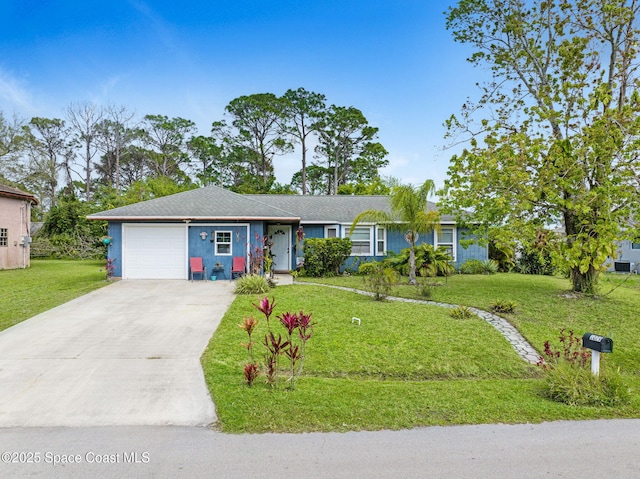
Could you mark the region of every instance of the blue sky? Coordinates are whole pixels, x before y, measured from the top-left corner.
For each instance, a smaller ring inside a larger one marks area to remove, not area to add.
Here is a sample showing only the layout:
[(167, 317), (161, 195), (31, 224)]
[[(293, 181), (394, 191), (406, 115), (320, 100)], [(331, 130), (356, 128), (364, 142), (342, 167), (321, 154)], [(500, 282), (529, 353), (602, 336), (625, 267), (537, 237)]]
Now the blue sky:
[[(0, 109), (7, 117), (15, 113), (27, 120), (33, 116), (62, 117), (70, 103), (93, 102), (102, 105), (125, 105), (140, 115), (159, 114), (190, 119), (197, 123), (200, 134), (209, 134), (211, 122), (222, 119), (225, 105), (240, 95), (268, 92), (280, 95), (288, 89), (300, 87), (326, 95), (328, 104), (359, 107), (372, 125), (380, 128), (379, 141), (388, 149), (390, 165), (381, 172), (417, 185), (429, 177), (442, 185), (452, 150), (441, 151), (445, 145), (443, 123), (470, 96), (476, 96), (475, 84), (478, 73), (465, 61), (469, 51), (454, 42), (446, 29), (443, 13), (454, 1), (426, 0), (226, 0), (195, 1), (89, 0), (0, 0)], [(277, 180), (287, 183), (300, 164), (297, 156), (276, 159), (275, 165)]]

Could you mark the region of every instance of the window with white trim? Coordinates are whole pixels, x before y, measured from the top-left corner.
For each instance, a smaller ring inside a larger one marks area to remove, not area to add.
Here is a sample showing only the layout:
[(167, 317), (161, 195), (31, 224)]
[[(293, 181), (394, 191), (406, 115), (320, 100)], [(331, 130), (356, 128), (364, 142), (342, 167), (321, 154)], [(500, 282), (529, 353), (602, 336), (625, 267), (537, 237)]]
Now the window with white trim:
[(332, 225), (330, 226), (325, 226), (325, 238), (339, 238), (338, 234), (339, 228), (337, 225)]
[(455, 227), (442, 227), (440, 231), (435, 233), (436, 244), (436, 248), (442, 248), (448, 251), (454, 261), (456, 257), (455, 254)]
[(377, 227), (376, 248), (376, 255), (380, 256), (384, 256), (386, 253), (386, 229), (382, 227)]
[(359, 226), (354, 229), (352, 234), (348, 236), (348, 231), (345, 232), (345, 237), (351, 238), (352, 244), (352, 249), (351, 256), (373, 256), (373, 250), (372, 244), (373, 240), (373, 226)]
[(0, 247), (7, 247), (8, 245), (8, 229), (6, 228), (0, 228)]
[(232, 245), (231, 241), (232, 235), (231, 231), (215, 231), (215, 254), (221, 256), (228, 255), (232, 255)]

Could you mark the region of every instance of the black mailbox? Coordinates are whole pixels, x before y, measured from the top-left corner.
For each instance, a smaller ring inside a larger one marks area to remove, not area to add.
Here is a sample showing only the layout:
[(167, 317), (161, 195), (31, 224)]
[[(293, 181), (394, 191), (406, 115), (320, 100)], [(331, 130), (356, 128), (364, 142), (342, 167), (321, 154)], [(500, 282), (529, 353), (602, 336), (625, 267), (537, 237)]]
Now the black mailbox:
[(604, 353), (612, 353), (613, 349), (613, 341), (611, 338), (605, 337), (588, 332), (583, 335), (582, 339), (583, 343), (583, 347), (588, 348), (592, 350)]

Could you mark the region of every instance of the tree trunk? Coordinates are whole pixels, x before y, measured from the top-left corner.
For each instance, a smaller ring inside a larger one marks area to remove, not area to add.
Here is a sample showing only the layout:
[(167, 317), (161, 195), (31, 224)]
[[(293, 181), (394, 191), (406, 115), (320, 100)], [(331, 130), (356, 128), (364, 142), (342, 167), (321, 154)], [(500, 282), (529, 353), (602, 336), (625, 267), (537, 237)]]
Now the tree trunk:
[[(587, 272), (581, 273), (579, 265), (571, 267), (571, 274), (570, 278), (572, 283), (572, 291), (589, 294), (595, 294), (599, 275), (599, 271), (591, 261)], [(573, 246), (575, 236), (578, 232), (580, 227), (578, 219), (574, 213), (564, 209), (563, 214), (567, 245), (569, 249)]]
[(409, 277), (409, 285), (416, 285), (417, 281), (416, 280), (416, 269), (415, 252), (415, 248), (413, 235), (411, 232), (412, 236), (410, 243), (410, 247), (409, 264), (410, 268)]
[(599, 275), (599, 270), (595, 268), (593, 264), (590, 264), (588, 270), (583, 274), (578, 267), (573, 267), (571, 270), (571, 279), (574, 292), (579, 292), (589, 294), (595, 294)]
[(307, 195), (307, 189), (306, 166), (306, 145), (305, 138), (303, 135), (301, 139), (302, 157), (301, 179), (302, 181), (302, 195)]

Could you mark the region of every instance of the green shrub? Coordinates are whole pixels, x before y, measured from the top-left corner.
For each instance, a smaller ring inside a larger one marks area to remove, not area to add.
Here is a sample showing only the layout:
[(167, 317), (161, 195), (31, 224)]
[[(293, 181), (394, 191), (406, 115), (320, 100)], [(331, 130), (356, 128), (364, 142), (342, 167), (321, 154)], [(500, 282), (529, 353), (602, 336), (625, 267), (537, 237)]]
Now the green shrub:
[(628, 403), (630, 399), (630, 394), (622, 379), (619, 371), (611, 371), (596, 377), (590, 371), (590, 362), (591, 352), (582, 347), (582, 339), (571, 330), (567, 332), (563, 329), (558, 337), (561, 345), (561, 350), (555, 350), (548, 340), (544, 344), (544, 355), (537, 364), (544, 370), (543, 395), (555, 401), (572, 406), (602, 406), (606, 407), (623, 405)]
[(544, 395), (552, 400), (572, 406), (589, 406), (610, 407), (623, 405), (629, 403), (630, 397), (629, 389), (625, 385), (618, 371), (605, 373), (595, 377), (589, 369), (573, 367), (570, 363), (561, 362), (553, 367), (546, 370), (544, 384)]
[(496, 300), (490, 303), (490, 310), (495, 313), (507, 313), (511, 314), (515, 312), (518, 305), (517, 302), (509, 300)]
[(481, 260), (473, 259), (468, 260), (459, 267), (459, 273), (464, 274), (482, 274), (484, 269), (483, 265)]
[(495, 260), (491, 259), (487, 259), (487, 260), (482, 261), (483, 269), (483, 274), (495, 274), (497, 273), (499, 269), (499, 265)]
[(470, 308), (465, 306), (458, 306), (450, 310), (449, 314), (452, 318), (457, 319), (464, 320), (472, 318), (476, 316)]
[(517, 269), (520, 273), (526, 274), (547, 275), (554, 275), (556, 272), (556, 268), (554, 264), (551, 251), (547, 249), (539, 250), (532, 247), (522, 247), (518, 249), (519, 253), (516, 263)]
[[(447, 276), (451, 274), (455, 271), (450, 254), (446, 249), (442, 248), (435, 249), (431, 244), (422, 243), (415, 247), (415, 257), (416, 271), (417, 275), (425, 277), (440, 276)], [(408, 247), (395, 254), (388, 252), (389, 256), (384, 262), (403, 275), (409, 275), (410, 267), (409, 263), (410, 251)]]
[(340, 273), (340, 269), (351, 254), (352, 244), (351, 240), (347, 238), (307, 238), (304, 243), (304, 274), (311, 277), (317, 277), (337, 275)]
[(271, 288), (266, 278), (260, 275), (254, 274), (248, 274), (250, 275), (245, 275), (237, 279), (235, 285), (235, 294), (260, 294), (268, 292)]
[(497, 273), (498, 269), (498, 263), (495, 261), (490, 259), (484, 261), (476, 259), (470, 259), (461, 265), (459, 269), (459, 273), (464, 274), (493, 274)]
[(432, 283), (427, 282), (420, 284), (420, 283), (417, 285), (419, 294), (422, 297), (426, 299), (430, 299), (432, 297), (434, 285)]
[(368, 275), (373, 274), (377, 272), (381, 264), (375, 261), (361, 263), (358, 269), (358, 274), (361, 275)]
[(363, 277), (364, 281), (365, 289), (373, 294), (374, 299), (377, 301), (381, 301), (388, 297), (393, 287), (398, 281), (398, 274), (392, 267), (385, 267), (379, 264), (376, 264), (372, 272)]

